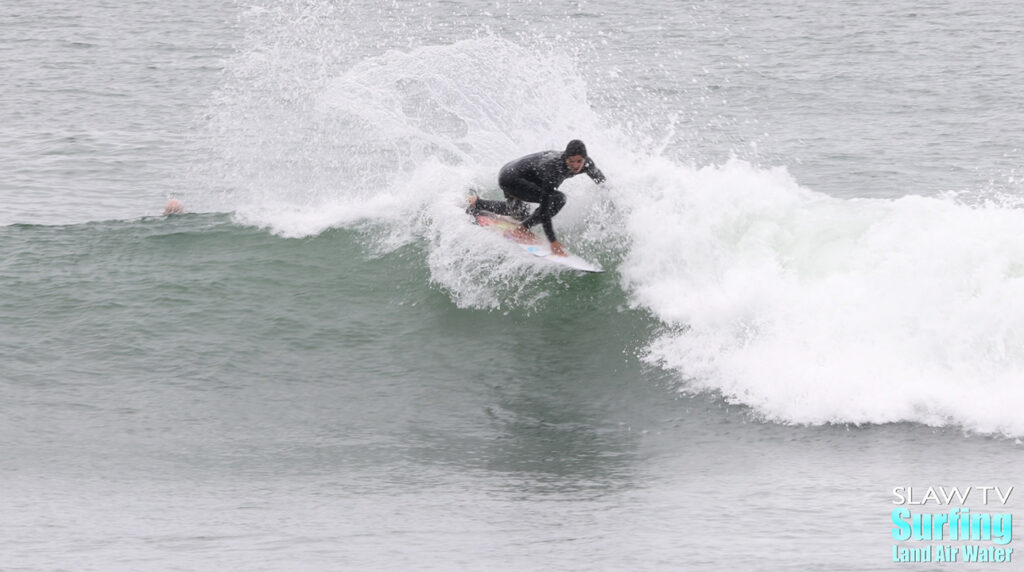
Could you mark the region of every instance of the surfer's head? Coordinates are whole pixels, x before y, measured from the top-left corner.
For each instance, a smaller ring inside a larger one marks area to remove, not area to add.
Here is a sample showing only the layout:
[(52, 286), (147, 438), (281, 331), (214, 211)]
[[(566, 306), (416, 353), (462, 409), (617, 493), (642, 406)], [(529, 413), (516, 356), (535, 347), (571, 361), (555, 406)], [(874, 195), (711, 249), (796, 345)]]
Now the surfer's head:
[(175, 199), (169, 199), (166, 204), (163, 215), (181, 214), (184, 212), (183, 208), (183, 204), (179, 201)]
[(578, 173), (582, 170), (587, 158), (587, 151), (584, 143), (580, 140), (573, 140), (568, 143), (562, 156), (571, 172)]

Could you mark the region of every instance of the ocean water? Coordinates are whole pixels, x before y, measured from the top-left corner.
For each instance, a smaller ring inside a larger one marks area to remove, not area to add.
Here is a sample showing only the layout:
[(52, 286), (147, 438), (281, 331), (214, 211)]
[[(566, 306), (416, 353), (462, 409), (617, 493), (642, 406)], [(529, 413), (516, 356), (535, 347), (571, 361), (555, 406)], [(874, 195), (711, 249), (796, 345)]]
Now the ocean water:
[[(0, 568), (7, 570), (783, 570), (1016, 569), (1020, 557), (1003, 564), (894, 562), (896, 549), (932, 546), (1014, 548), (988, 539), (896, 539), (892, 511), (1022, 515), (1024, 415), (1024, 53), (1019, 2), (606, 2), (187, 2), (25, 1), (0, 10), (0, 198)], [(570, 200), (554, 224), (569, 247), (609, 269), (597, 276), (558, 272), (469, 223), (461, 207), (469, 188), (497, 198), (496, 172), (508, 159), (582, 138), (609, 181), (600, 187), (581, 177), (562, 186)], [(160, 216), (170, 197), (184, 202), (185, 215)], [(952, 487), (971, 492), (963, 504), (940, 500)]]

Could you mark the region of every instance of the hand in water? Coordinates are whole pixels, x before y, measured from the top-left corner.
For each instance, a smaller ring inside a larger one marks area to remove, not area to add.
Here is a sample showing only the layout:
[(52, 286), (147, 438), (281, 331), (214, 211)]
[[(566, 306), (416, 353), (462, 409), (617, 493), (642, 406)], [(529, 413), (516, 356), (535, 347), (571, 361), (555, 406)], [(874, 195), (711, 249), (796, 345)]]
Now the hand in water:
[(558, 241), (550, 242), (550, 246), (552, 254), (565, 257), (567, 254), (564, 249), (562, 244)]

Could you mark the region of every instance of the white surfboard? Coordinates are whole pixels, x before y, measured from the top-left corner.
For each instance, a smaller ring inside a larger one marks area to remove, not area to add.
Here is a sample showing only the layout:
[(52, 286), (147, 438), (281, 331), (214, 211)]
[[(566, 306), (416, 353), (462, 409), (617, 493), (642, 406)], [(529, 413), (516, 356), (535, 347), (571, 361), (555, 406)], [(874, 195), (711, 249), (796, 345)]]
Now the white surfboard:
[(477, 224), (500, 234), (508, 240), (515, 243), (527, 252), (548, 261), (577, 271), (595, 273), (604, 271), (599, 264), (592, 262), (566, 251), (567, 256), (561, 256), (553, 254), (548, 241), (531, 232), (524, 233), (516, 231), (519, 226), (518, 222), (510, 218), (503, 216), (481, 211), (474, 215)]

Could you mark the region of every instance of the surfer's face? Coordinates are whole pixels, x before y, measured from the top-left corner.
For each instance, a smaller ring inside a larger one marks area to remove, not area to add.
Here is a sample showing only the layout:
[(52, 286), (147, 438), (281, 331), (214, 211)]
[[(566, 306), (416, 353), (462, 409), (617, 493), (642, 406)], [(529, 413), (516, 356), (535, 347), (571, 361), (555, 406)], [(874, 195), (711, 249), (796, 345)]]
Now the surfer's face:
[(568, 156), (565, 160), (567, 166), (573, 174), (578, 173), (582, 170), (585, 161), (585, 157), (578, 155)]

